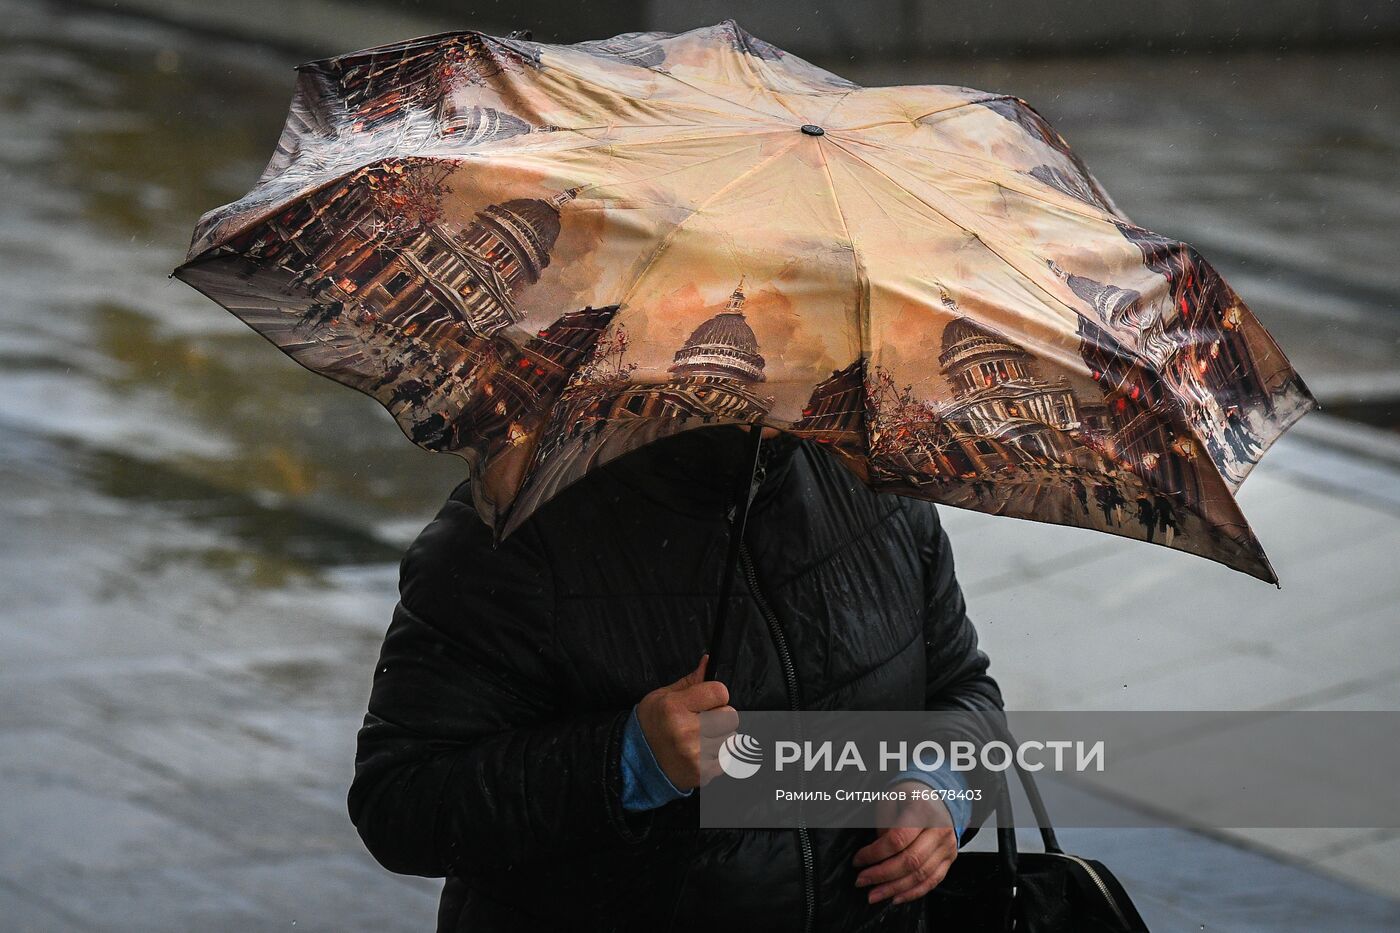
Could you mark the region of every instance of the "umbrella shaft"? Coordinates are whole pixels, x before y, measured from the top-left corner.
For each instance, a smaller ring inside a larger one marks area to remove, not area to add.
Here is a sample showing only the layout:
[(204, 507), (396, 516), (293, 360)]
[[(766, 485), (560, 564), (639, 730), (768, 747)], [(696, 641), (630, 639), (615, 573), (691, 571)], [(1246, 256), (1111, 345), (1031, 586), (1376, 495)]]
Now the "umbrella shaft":
[(718, 679), (722, 649), (725, 645), (726, 626), (729, 614), (729, 607), (749, 510), (753, 496), (753, 482), (756, 472), (762, 441), (762, 424), (754, 421), (749, 427), (749, 443), (736, 480), (730, 515), (727, 553), (714, 622), (709, 643), (709, 658), (705, 675), (706, 680)]

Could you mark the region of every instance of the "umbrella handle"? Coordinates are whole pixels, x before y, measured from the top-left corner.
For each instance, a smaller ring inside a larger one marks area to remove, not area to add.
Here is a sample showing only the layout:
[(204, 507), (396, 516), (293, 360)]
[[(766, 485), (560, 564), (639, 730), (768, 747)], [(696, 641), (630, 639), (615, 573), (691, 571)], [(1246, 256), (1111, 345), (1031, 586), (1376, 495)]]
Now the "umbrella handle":
[(756, 473), (762, 441), (763, 424), (756, 421), (749, 426), (749, 441), (744, 461), (749, 465), (747, 470), (741, 469), (736, 475), (736, 483), (730, 511), (727, 554), (714, 623), (709, 642), (709, 658), (705, 673), (705, 681), (712, 681), (718, 678), (720, 650), (724, 645), (730, 600), (749, 510), (753, 497), (753, 480)]

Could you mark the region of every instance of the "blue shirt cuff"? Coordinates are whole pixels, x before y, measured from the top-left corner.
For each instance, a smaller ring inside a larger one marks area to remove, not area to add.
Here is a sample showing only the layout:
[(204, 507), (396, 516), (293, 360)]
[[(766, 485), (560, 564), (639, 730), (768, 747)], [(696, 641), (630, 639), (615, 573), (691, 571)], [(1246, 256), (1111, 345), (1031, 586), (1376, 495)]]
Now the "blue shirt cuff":
[(968, 787), (961, 774), (949, 768), (946, 762), (934, 769), (911, 768), (900, 773), (892, 779), (891, 784), (907, 781), (919, 781), (934, 790), (946, 791), (947, 795), (940, 798), (949, 812), (957, 839), (961, 840), (970, 822), (972, 814), (972, 802), (968, 796)]
[(625, 726), (621, 744), (622, 806), (627, 811), (642, 811), (655, 809), (675, 800), (690, 796), (693, 791), (680, 791), (671, 782), (656, 760), (640, 724), (635, 706)]

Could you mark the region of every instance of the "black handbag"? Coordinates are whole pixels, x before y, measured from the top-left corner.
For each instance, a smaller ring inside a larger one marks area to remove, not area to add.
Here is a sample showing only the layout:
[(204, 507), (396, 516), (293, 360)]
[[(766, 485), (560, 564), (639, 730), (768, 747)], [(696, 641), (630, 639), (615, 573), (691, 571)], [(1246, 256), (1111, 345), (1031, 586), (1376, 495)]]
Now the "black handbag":
[(1008, 789), (1003, 781), (997, 805), (997, 852), (964, 852), (956, 858), (944, 880), (927, 900), (928, 929), (977, 933), (1147, 933), (1147, 927), (1117, 878), (1099, 861), (1065, 853), (1059, 845), (1038, 790), (1031, 776), (1017, 767), (1017, 772), (1037, 820), (1045, 852), (1018, 853)]

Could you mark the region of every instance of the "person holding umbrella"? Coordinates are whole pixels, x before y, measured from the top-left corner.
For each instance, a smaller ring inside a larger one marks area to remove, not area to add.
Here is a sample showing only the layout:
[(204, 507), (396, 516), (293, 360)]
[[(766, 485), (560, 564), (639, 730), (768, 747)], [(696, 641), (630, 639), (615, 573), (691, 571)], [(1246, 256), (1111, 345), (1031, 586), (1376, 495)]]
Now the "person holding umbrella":
[[(391, 871), (445, 878), (440, 930), (617, 929), (921, 930), (943, 876), (998, 794), (986, 773), (914, 772), (900, 777), (941, 788), (985, 790), (981, 805), (912, 803), (872, 831), (699, 829), (695, 790), (716, 774), (703, 748), (750, 710), (958, 710), (984, 714), (968, 732), (996, 728), (1002, 701), (969, 619), (934, 503), (1095, 529), (1196, 553), (1272, 582), (1273, 569), (1233, 497), (1257, 458), (1314, 400), (1238, 295), (1193, 248), (1129, 222), (1056, 131), (1020, 99), (958, 87), (861, 88), (726, 23), (677, 35), (636, 33), (566, 46), (464, 32), (418, 39), (305, 65), (278, 151), (251, 193), (201, 219), (178, 277), (211, 296), (303, 365), (377, 398), (418, 445), (463, 456), (472, 472), (404, 556), (400, 598), (377, 666), (348, 805), (369, 850)], [(1136, 929), (1100, 882), (1118, 925)]]
[[(593, 474), (555, 499), (499, 548), (460, 488), (410, 549), (403, 564), (402, 595), (379, 662), (350, 795), (351, 815), (372, 853), (391, 871), (448, 878), (439, 929), (678, 929), (853, 930), (878, 921), (880, 929), (918, 930), (918, 899), (937, 886), (981, 811), (950, 814), (939, 801), (911, 801), (897, 825), (884, 831), (698, 829), (694, 790), (717, 773), (713, 755), (701, 760), (700, 712), (741, 709), (1000, 709), (1001, 698), (965, 609), (948, 543), (930, 503), (874, 494), (821, 449), (788, 439), (772, 439), (745, 537), (743, 576), (757, 584), (735, 595), (729, 629), (739, 643), (726, 682), (704, 680), (703, 655), (724, 566), (725, 507), (747, 443), (738, 429), (713, 428), (662, 440)], [(959, 779), (949, 771), (926, 780)]]

